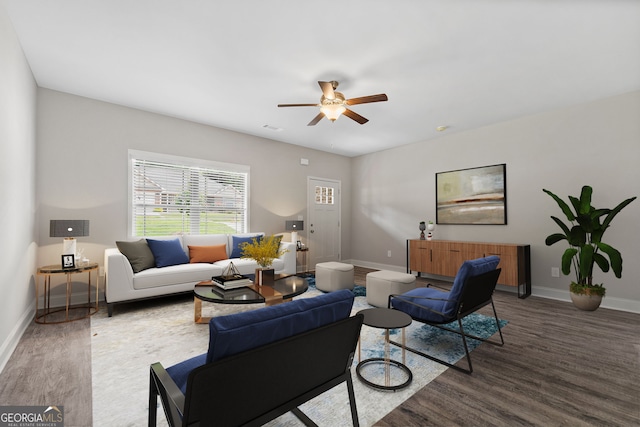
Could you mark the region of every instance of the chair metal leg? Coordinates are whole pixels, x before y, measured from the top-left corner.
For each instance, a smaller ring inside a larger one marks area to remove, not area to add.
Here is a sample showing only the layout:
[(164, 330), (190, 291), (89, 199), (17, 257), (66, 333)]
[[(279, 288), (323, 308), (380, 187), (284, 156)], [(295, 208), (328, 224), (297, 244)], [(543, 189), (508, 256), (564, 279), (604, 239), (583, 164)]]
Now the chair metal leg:
[(297, 407), (291, 410), (291, 411), (305, 426), (310, 427), (318, 427), (318, 425), (314, 422), (305, 414)]
[[(463, 318), (458, 318), (459, 330), (448, 328), (441, 325), (425, 323), (429, 325), (460, 335), (462, 339), (469, 368), (465, 369), (447, 362), (425, 353), (394, 341), (390, 341), (390, 343), (424, 357), (447, 366), (466, 373), (470, 375), (473, 371), (470, 354), (467, 343), (466, 338), (470, 338), (476, 340), (498, 346), (504, 346), (504, 341), (499, 321), (493, 300), (491, 300), (491, 305), (493, 310), (494, 316), (500, 339), (500, 342), (493, 341), (488, 338), (483, 338), (473, 335), (465, 333), (463, 328), (462, 321)], [(413, 319), (419, 321), (418, 319)]]
[(348, 372), (346, 381), (348, 392), (349, 400), (351, 411), (353, 426), (355, 427), (359, 427), (359, 421), (357, 411), (355, 395), (354, 391), (353, 382), (350, 372)]
[(155, 382), (153, 371), (151, 371), (150, 374), (149, 404), (148, 413), (148, 427), (157, 427), (157, 401), (158, 393), (157, 388)]

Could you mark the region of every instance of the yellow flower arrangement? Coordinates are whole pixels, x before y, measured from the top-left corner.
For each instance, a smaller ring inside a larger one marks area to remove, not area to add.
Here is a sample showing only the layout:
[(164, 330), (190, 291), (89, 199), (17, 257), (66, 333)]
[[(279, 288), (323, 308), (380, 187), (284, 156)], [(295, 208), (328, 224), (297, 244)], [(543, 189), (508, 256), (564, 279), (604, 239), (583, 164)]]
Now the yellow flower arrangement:
[(242, 252), (241, 258), (247, 258), (254, 259), (261, 267), (266, 268), (271, 266), (274, 259), (279, 257), (289, 251), (285, 249), (280, 251), (280, 245), (281, 237), (271, 236), (263, 236), (262, 239), (253, 238), (252, 243), (246, 242), (240, 245)]

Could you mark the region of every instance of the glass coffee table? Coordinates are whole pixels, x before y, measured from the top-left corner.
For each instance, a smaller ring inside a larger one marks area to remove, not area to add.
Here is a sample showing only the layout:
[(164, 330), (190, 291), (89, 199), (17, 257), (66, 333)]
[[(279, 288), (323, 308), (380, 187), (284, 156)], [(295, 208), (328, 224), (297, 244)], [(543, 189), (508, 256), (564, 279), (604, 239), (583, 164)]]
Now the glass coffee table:
[[(255, 304), (264, 303), (268, 306), (286, 302), (308, 290), (308, 284), (307, 279), (293, 275), (275, 274), (273, 283), (259, 286), (255, 284), (235, 289), (225, 290), (216, 285), (211, 281), (204, 281), (195, 285), (194, 291), (194, 319), (195, 323), (207, 324), (212, 317), (202, 317), (202, 301), (225, 304)], [(252, 279), (253, 275), (248, 275)]]

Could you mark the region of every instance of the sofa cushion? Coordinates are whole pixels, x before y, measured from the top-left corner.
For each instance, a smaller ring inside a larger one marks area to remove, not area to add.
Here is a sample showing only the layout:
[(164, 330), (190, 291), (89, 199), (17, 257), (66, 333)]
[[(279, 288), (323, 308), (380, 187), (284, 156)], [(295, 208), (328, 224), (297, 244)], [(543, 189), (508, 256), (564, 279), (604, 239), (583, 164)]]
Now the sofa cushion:
[(141, 240), (131, 242), (127, 241), (116, 241), (116, 245), (118, 249), (128, 260), (134, 272), (137, 273), (146, 269), (152, 268), (156, 266), (154, 255), (150, 249), (145, 239), (139, 239)]
[(240, 258), (242, 255), (242, 249), (240, 246), (244, 243), (252, 243), (255, 238), (259, 242), (263, 235), (243, 236), (232, 235), (232, 249), (231, 254), (229, 258)]
[(154, 256), (156, 267), (163, 267), (187, 263), (189, 262), (189, 258), (183, 250), (180, 240), (176, 238), (171, 240), (161, 240), (147, 239), (147, 242)]
[(222, 274), (222, 269), (214, 264), (202, 263), (188, 263), (184, 264), (169, 266), (161, 268), (153, 268), (142, 271), (134, 276), (133, 284), (133, 288), (137, 290), (145, 289), (158, 288), (180, 284), (191, 283), (195, 284), (202, 281), (210, 280), (214, 276), (218, 276)]
[(205, 246), (194, 246), (190, 245), (188, 246), (189, 252), (190, 263), (197, 263), (201, 262), (206, 263), (213, 263), (217, 261), (228, 259), (227, 255), (226, 244), (221, 245)]
[(227, 234), (204, 234), (198, 235), (186, 234), (181, 236), (183, 241), (183, 246), (186, 252), (188, 252), (188, 246), (211, 246), (224, 244), (227, 245), (227, 257), (230, 253), (230, 247), (231, 243), (229, 239)]

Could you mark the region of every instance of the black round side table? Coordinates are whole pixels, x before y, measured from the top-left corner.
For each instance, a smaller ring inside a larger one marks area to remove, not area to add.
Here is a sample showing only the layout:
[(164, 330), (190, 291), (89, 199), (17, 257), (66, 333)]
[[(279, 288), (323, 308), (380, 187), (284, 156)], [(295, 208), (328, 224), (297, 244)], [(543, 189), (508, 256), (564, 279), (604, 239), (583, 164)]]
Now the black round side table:
[[(360, 361), (356, 368), (356, 375), (367, 385), (378, 389), (387, 390), (397, 390), (408, 386), (412, 380), (412, 371), (406, 366), (405, 349), (406, 341), (405, 328), (412, 323), (411, 317), (406, 313), (396, 310), (385, 308), (374, 308), (362, 310), (358, 312), (364, 315), (363, 324), (374, 328), (385, 329), (385, 346), (383, 358), (372, 358), (361, 360), (361, 343), (359, 338), (358, 346), (359, 350), (358, 357)], [(402, 363), (390, 358), (389, 329), (402, 328)], [(364, 377), (363, 368), (372, 364), (383, 364), (385, 373), (384, 384), (380, 384)], [(399, 368), (404, 374), (407, 377), (405, 381), (399, 384), (391, 384), (391, 367)]]

